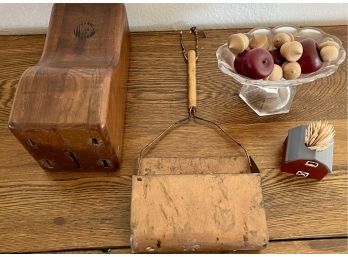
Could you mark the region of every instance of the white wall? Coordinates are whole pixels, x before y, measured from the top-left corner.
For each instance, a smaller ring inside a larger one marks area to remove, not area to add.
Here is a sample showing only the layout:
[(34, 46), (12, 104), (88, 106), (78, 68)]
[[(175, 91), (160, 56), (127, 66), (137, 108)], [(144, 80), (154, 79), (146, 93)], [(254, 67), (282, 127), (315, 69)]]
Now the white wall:
[[(308, 25), (336, 25), (347, 24), (348, 18), (348, 4), (301, 4), (297, 3), (291, 4), (245, 4), (230, 3), (226, 4), (126, 4), (130, 27), (132, 31), (167, 30), (187, 29), (194, 25), (201, 29), (214, 28), (249, 27), (265, 25), (292, 24), (301, 26)], [(52, 4), (0, 4), (0, 34), (19, 34), (42, 33), (46, 32)]]

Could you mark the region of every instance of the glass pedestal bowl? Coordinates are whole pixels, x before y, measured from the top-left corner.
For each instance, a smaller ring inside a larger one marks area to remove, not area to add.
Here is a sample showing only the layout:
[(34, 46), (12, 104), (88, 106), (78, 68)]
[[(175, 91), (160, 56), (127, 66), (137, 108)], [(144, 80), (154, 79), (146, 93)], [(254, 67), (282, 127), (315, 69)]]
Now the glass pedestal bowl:
[[(266, 28), (257, 28), (253, 29), (246, 34), (250, 39), (253, 34), (267, 34), (271, 38), (277, 33), (283, 32), (292, 33), (297, 41), (308, 38), (315, 40), (319, 44), (329, 39), (335, 41), (340, 46), (338, 58), (334, 61), (329, 63), (324, 62), (322, 67), (318, 71), (308, 74), (302, 74), (298, 79), (292, 80), (288, 80), (282, 79), (278, 81), (259, 80), (251, 79), (237, 73), (234, 67), (234, 61), (236, 57), (228, 48), (226, 43), (218, 48), (216, 54), (218, 62), (218, 66), (222, 72), (230, 76), (242, 86), (239, 95), (248, 106), (252, 109), (260, 116), (287, 113), (289, 112), (296, 92), (296, 86), (313, 81), (320, 78), (326, 77), (334, 73), (345, 58), (346, 52), (342, 45), (341, 41), (337, 37), (330, 35), (319, 29), (308, 27), (301, 28), (290, 26), (279, 26), (272, 29)], [(275, 48), (271, 45), (270, 49)]]

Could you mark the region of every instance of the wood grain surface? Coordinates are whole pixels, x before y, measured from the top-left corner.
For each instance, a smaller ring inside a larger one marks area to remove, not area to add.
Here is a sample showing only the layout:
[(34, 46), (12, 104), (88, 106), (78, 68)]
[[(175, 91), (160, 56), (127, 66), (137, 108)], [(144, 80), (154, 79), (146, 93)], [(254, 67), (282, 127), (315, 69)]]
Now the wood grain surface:
[(269, 239), (262, 194), (260, 174), (254, 173), (234, 174), (227, 169), (224, 174), (207, 174), (161, 175), (133, 176), (132, 181), (131, 216), (130, 222), (131, 238), (131, 247), (134, 252), (141, 253), (152, 252), (159, 253), (195, 251), (209, 252), (227, 250), (259, 250), (266, 247)]
[[(344, 253), (348, 253), (347, 246), (348, 242), (347, 238), (334, 238), (332, 239), (318, 239), (304, 240), (282, 241), (271, 241), (268, 245), (266, 249), (258, 251), (236, 252), (239, 253), (295, 253), (312, 254), (316, 253), (321, 254)], [(122, 254), (131, 254), (131, 248), (123, 248), (113, 249), (107, 248), (105, 249), (76, 250), (66, 251), (61, 251), (57, 253), (68, 253), (99, 254), (103, 253)]]
[(80, 170), (102, 170), (107, 169), (116, 171), (120, 163), (125, 115), (127, 80), (130, 47), (128, 23), (124, 4), (55, 4), (52, 8), (51, 17), (43, 53), (38, 63), (26, 70), (20, 78), (15, 95), (9, 120), (9, 127), (16, 137), (38, 162), (45, 169), (53, 171)]
[(250, 173), (249, 163), (246, 156), (239, 156), (234, 158), (228, 157), (218, 157), (214, 158), (210, 157), (192, 158), (142, 158), (137, 174), (142, 175), (154, 175), (165, 174), (169, 175), (186, 174), (219, 174), (234, 173), (232, 174)]
[[(78, 249), (129, 248), (129, 232), (131, 177), (135, 170), (137, 157), (140, 150), (171, 123), (186, 115), (187, 103), (186, 91), (187, 87), (186, 67), (180, 51), (178, 32), (148, 32), (144, 33), (132, 33), (123, 157), (121, 168), (117, 173), (105, 172), (44, 172), (9, 132), (7, 125), (13, 97), (18, 80), (23, 71), (36, 63), (41, 56), (45, 35), (25, 36), (0, 36), (0, 142), (0, 252), (33, 252)], [(229, 133), (245, 146), (261, 170), (264, 199), (270, 239), (275, 240), (266, 252), (347, 252), (346, 239), (328, 239), (347, 236), (347, 62), (343, 63), (334, 75), (299, 87), (290, 113), (276, 116), (259, 117), (238, 98), (238, 87), (230, 78), (219, 71), (214, 54), (218, 46), (223, 44), (229, 34), (246, 30), (207, 30), (207, 38), (200, 40), (200, 57), (197, 63), (197, 88), (198, 114), (216, 121)], [(289, 128), (317, 119), (328, 119), (336, 127), (333, 174), (319, 182), (297, 178), (289, 174), (283, 174), (279, 172), (282, 144)], [(213, 129), (199, 124), (188, 124), (173, 131), (149, 153), (149, 157), (197, 157), (238, 156), (243, 153)], [(336, 35), (347, 45), (347, 26), (321, 27), (326, 32)], [(296, 241), (278, 241), (291, 239)]]

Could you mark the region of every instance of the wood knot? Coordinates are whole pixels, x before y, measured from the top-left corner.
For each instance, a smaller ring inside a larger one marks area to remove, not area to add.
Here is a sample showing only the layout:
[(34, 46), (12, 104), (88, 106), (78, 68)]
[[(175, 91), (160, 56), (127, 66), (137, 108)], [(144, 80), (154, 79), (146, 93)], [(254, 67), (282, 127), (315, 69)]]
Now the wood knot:
[(53, 218), (53, 223), (57, 225), (62, 225), (66, 223), (65, 219), (62, 217), (58, 217), (54, 219)]

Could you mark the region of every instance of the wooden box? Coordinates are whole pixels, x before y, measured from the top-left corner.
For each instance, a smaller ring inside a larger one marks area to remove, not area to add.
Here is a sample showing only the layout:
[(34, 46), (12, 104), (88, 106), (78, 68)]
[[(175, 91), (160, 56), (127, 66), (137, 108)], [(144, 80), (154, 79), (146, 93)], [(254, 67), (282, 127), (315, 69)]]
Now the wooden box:
[(31, 67), (24, 72), (20, 79), (15, 97), (9, 122), (9, 129), (45, 170), (115, 170), (120, 165), (124, 124), (127, 84), (129, 41), (129, 30), (125, 8), (123, 4), (55, 4), (53, 7), (47, 36), (42, 56), (37, 65)]

